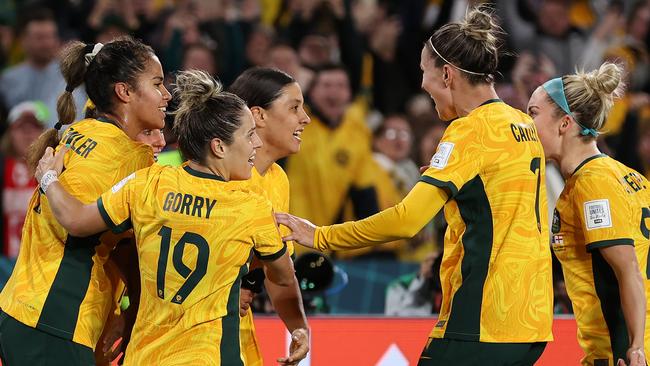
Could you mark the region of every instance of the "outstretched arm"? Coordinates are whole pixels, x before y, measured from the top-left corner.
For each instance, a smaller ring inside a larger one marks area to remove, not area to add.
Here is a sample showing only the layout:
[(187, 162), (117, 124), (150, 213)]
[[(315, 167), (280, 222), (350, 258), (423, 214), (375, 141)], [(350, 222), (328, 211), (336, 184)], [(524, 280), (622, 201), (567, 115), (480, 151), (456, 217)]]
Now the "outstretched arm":
[(36, 169), (35, 176), (40, 185), (41, 189), (46, 195), (50, 207), (55, 217), (68, 233), (74, 236), (83, 237), (89, 236), (103, 231), (109, 229), (101, 216), (96, 202), (86, 205), (68, 193), (58, 181), (58, 176), (61, 172), (63, 167), (63, 156), (68, 149), (64, 147), (54, 154), (54, 149), (48, 146)]
[(321, 250), (339, 250), (354, 249), (412, 237), (418, 233), (438, 212), (444, 205), (448, 199), (449, 195), (445, 189), (434, 186), (424, 182), (419, 182), (400, 203), (365, 219), (330, 226), (316, 227), (308, 221), (291, 215), (282, 213), (276, 214), (277, 222), (288, 227), (292, 230), (292, 234), (282, 240), (292, 240), (304, 246)]

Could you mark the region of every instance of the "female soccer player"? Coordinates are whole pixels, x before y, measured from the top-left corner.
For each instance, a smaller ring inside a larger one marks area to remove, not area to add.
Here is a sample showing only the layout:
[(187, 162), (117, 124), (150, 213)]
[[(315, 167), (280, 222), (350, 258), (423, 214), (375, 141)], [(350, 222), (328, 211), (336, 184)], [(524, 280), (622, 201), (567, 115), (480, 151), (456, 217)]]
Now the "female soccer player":
[[(0, 295), (0, 360), (7, 365), (68, 364), (94, 364), (93, 352), (109, 312), (112, 299), (112, 288), (103, 268), (110, 251), (108, 236), (79, 237), (67, 232), (54, 218), (48, 201), (40, 191), (36, 190), (30, 202), (17, 264), (8, 282)], [(97, 107), (98, 118), (79, 121), (65, 131), (60, 144), (71, 146), (65, 157), (65, 173), (61, 177), (61, 184), (77, 198), (85, 202), (93, 202), (103, 192), (133, 172), (153, 163), (151, 148), (134, 140), (143, 129), (161, 129), (164, 125), (165, 108), (171, 96), (163, 85), (163, 74), (161, 65), (151, 48), (128, 37), (105, 44), (87, 45), (74, 41), (63, 53), (61, 67), (67, 86), (57, 105), (59, 120), (54, 129), (46, 131), (31, 148), (30, 162), (33, 168), (47, 146), (57, 146), (59, 129), (73, 121), (75, 114), (72, 91), (83, 83), (88, 95)]]
[[(289, 182), (286, 174), (276, 161), (300, 151), (301, 133), (310, 120), (303, 108), (304, 100), (300, 86), (291, 76), (279, 70), (268, 68), (251, 68), (242, 73), (230, 87), (230, 91), (243, 99), (251, 109), (256, 125), (256, 131), (264, 145), (257, 151), (251, 179), (237, 183), (240, 187), (252, 190), (267, 198), (276, 212), (286, 212), (289, 208)], [(247, 366), (262, 365), (262, 355), (255, 334), (252, 314), (249, 304), (254, 292), (260, 292), (265, 275), (255, 260), (251, 265), (251, 270), (242, 280), (242, 308), (247, 313), (240, 321), (243, 352)], [(301, 299), (291, 297), (300, 291), (274, 285), (271, 281), (265, 281), (265, 286), (270, 295), (279, 314), (297, 309), (292, 304), (298, 301), (301, 313), (293, 315), (297, 319), (302, 319), (305, 323)], [(287, 251), (291, 256), (294, 252), (293, 243), (287, 242)]]
[(528, 113), (535, 121), (547, 158), (556, 162), (567, 182), (556, 205), (552, 225), (552, 248), (562, 265), (567, 290), (572, 302), (578, 326), (578, 341), (585, 353), (582, 365), (613, 365), (617, 359), (626, 359), (632, 365), (645, 365), (644, 347), (649, 345), (647, 316), (648, 261), (650, 204), (649, 183), (642, 175), (600, 152), (597, 146), (597, 137), (613, 104), (613, 98), (620, 95), (622, 70), (617, 64), (605, 63), (599, 69), (588, 73), (581, 72), (550, 80), (534, 92), (528, 104)]
[[(69, 232), (82, 236), (89, 235), (111, 228), (115, 233), (134, 228), (140, 266), (141, 294), (137, 318), (126, 353), (125, 365), (172, 364), (243, 365), (239, 337), (239, 281), (246, 272), (251, 251), (262, 260), (269, 280), (280, 286), (289, 286), (297, 291), (292, 263), (275, 225), (270, 202), (253, 192), (230, 188), (226, 181), (250, 179), (256, 149), (262, 145), (255, 132), (255, 125), (251, 112), (243, 101), (233, 94), (221, 92), (221, 85), (204, 72), (190, 71), (178, 74), (177, 81), (180, 103), (174, 126), (181, 151), (189, 162), (180, 167), (165, 167), (157, 165), (136, 172), (103, 194), (96, 202), (85, 205), (67, 193), (62, 185), (56, 182), (61, 153), (53, 159), (50, 149), (41, 161), (36, 176), (41, 183), (56, 217)], [(304, 321), (285, 317), (293, 338), (291, 356), (278, 360), (285, 364), (295, 364), (306, 355), (308, 348), (308, 335)], [(301, 313), (296, 309), (291, 314)]]
[(493, 78), (498, 62), (497, 34), (500, 30), (489, 13), (481, 9), (472, 9), (463, 21), (448, 24), (439, 29), (425, 44), (421, 54), (422, 86), (434, 100), (438, 113), (443, 120), (457, 118), (449, 125), (427, 170), (413, 189), (401, 203), (364, 220), (317, 228), (307, 221), (285, 214), (276, 215), (278, 222), (289, 226), (294, 232), (286, 238), (317, 249), (350, 249), (414, 236), (444, 206), (449, 226), (446, 233), (440, 274), (443, 293), (440, 315), (419, 361), (419, 365), (532, 365), (541, 354), (547, 341), (551, 341), (552, 306), (551, 257), (548, 242), (543, 150), (530, 117), (500, 101), (494, 89)]

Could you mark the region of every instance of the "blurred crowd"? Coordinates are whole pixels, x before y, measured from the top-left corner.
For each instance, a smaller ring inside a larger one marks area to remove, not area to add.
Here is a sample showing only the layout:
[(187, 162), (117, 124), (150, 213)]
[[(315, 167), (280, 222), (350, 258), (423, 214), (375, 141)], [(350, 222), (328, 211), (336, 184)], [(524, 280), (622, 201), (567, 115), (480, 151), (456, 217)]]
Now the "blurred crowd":
[[(302, 134), (302, 152), (282, 162), (291, 182), (291, 212), (322, 226), (367, 216), (398, 203), (419, 179), (419, 167), (428, 164), (447, 125), (437, 117), (431, 98), (421, 91), (420, 51), (428, 36), (442, 24), (461, 18), (469, 5), (491, 2), (504, 27), (498, 94), (510, 105), (525, 110), (529, 96), (536, 87), (552, 77), (573, 72), (576, 67), (590, 70), (605, 60), (614, 60), (624, 66), (628, 75), (626, 96), (618, 100), (606, 124), (607, 133), (600, 139), (601, 150), (650, 177), (650, 0), (498, 0), (494, 1), (438, 0), (171, 0), (1, 0), (0, 5), (0, 155), (3, 255), (10, 258), (17, 256), (24, 213), (35, 185), (23, 161), (28, 146), (43, 130), (57, 123), (56, 100), (65, 87), (56, 55), (68, 40), (79, 39), (87, 43), (104, 42), (128, 33), (152, 46), (161, 60), (170, 85), (179, 70), (202, 69), (216, 76), (227, 86), (244, 70), (253, 66), (274, 66), (292, 75), (302, 86), (311, 121)], [(412, 276), (401, 278), (389, 287), (387, 307), (405, 309), (402, 296), (426, 296), (413, 306), (435, 312), (437, 297), (432, 265), (442, 249), (445, 224), (441, 214), (412, 239), (354, 252), (330, 254), (337, 259), (384, 259), (422, 263), (421, 270)], [(561, 190), (562, 181), (558, 174), (548, 173), (550, 204)], [(562, 290), (561, 274), (559, 270), (556, 283), (558, 313), (569, 312)], [(86, 99), (83, 88), (74, 92), (79, 116)], [(167, 149), (174, 149), (174, 136), (170, 135), (171, 118), (166, 129)]]

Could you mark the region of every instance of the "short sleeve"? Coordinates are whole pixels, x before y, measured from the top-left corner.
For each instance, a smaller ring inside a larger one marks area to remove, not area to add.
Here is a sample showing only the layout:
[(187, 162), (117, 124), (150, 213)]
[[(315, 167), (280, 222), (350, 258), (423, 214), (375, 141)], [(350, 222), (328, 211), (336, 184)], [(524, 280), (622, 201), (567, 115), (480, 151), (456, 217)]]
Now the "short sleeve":
[(572, 199), (575, 211), (579, 217), (579, 221), (585, 240), (586, 248), (588, 252), (601, 248), (618, 245), (634, 245), (634, 231), (638, 229), (638, 225), (633, 225), (632, 214), (629, 204), (623, 192), (619, 190), (620, 182), (610, 181), (593, 176), (581, 178), (575, 185)]
[(136, 173), (132, 173), (114, 186), (109, 190), (101, 195), (97, 202), (97, 205), (101, 215), (107, 225), (113, 232), (118, 233), (124, 232), (132, 227), (131, 222), (131, 202), (133, 202), (136, 182)]
[(274, 218), (270, 202), (260, 197), (258, 201), (251, 227), (254, 228), (253, 239), (254, 246), (253, 250), (256, 256), (262, 260), (274, 260), (279, 258), (285, 253), (287, 249), (280, 236), (277, 225)]
[[(101, 194), (125, 177), (138, 170), (151, 166), (153, 162), (152, 148), (132, 141), (125, 142), (118, 139), (114, 142), (107, 141), (105, 136), (99, 137), (97, 148), (86, 158), (73, 151), (68, 151), (64, 158), (66, 168), (60, 176), (61, 184), (78, 199), (85, 203), (95, 202)], [(66, 141), (64, 138), (56, 149), (60, 149), (65, 145)], [(111, 144), (117, 144), (114, 148)]]
[(472, 121), (466, 118), (455, 121), (448, 127), (438, 146), (436, 151), (431, 160), (429, 167), (420, 178), (420, 181), (442, 188), (447, 188), (450, 192), (450, 197), (454, 197), (462, 187), (466, 183), (475, 177), (479, 172), (482, 162), (482, 157), (484, 153), (480, 137), (472, 126)]

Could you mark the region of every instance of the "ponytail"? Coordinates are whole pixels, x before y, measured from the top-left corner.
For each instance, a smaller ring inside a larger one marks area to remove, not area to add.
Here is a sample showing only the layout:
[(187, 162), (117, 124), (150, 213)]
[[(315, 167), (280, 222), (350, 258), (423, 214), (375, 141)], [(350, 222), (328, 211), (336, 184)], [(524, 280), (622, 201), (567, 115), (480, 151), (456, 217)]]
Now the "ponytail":
[(26, 160), (29, 170), (33, 174), (37, 166), (47, 147), (55, 148), (60, 142), (59, 133), (62, 127), (72, 123), (76, 115), (76, 108), (72, 92), (84, 82), (87, 67), (102, 46), (100, 43), (87, 45), (81, 42), (73, 41), (63, 51), (61, 57), (61, 72), (67, 84), (63, 93), (59, 96), (56, 107), (58, 116), (58, 121), (53, 128), (47, 130), (40, 135), (36, 141), (32, 143), (28, 149)]

